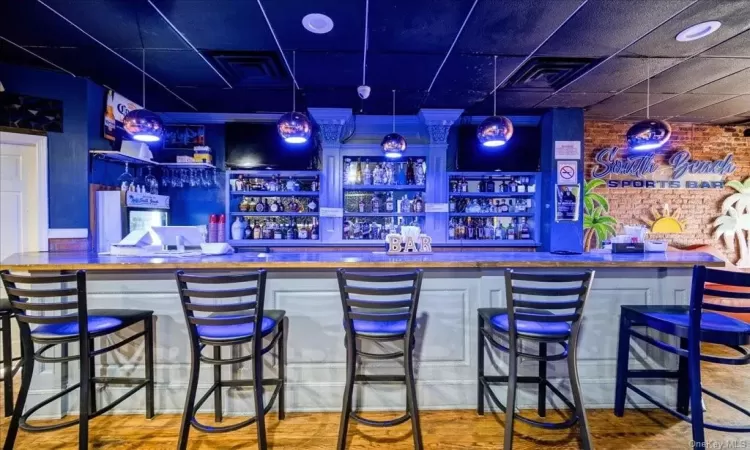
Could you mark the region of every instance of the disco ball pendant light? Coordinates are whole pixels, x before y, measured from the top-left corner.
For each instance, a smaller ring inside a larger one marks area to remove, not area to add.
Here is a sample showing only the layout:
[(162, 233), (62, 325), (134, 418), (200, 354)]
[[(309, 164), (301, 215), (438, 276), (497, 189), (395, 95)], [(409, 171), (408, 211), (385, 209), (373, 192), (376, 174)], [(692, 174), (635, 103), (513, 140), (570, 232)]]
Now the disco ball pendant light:
[(407, 146), (407, 143), (404, 137), (395, 132), (395, 96), (397, 91), (393, 90), (393, 96), (392, 133), (387, 134), (383, 139), (381, 146), (384, 153), (385, 157), (393, 159), (400, 158), (405, 151)]
[(286, 143), (293, 144), (301, 144), (306, 142), (310, 139), (312, 132), (312, 125), (308, 118), (303, 114), (296, 111), (296, 52), (293, 52), (292, 88), (293, 96), (293, 108), (292, 112), (287, 113), (281, 116), (277, 123), (277, 129), (279, 134)]
[(127, 113), (123, 120), (123, 127), (133, 140), (142, 142), (151, 143), (160, 141), (162, 137), (164, 126), (162, 121), (158, 115), (146, 109), (145, 90), (145, 47), (142, 56), (142, 109), (134, 110)]
[(480, 124), (477, 130), (477, 136), (480, 143), (485, 147), (497, 147), (505, 145), (511, 138), (513, 134), (513, 123), (506, 117), (496, 115), (497, 70), (497, 55), (494, 58), (494, 73), (493, 96), (493, 116), (486, 119)]
[(668, 141), (671, 136), (671, 127), (664, 121), (650, 119), (650, 65), (647, 61), (647, 99), (646, 112), (647, 116), (646, 120), (638, 122), (629, 128), (626, 136), (629, 148), (633, 150), (640, 151), (652, 150), (660, 148)]

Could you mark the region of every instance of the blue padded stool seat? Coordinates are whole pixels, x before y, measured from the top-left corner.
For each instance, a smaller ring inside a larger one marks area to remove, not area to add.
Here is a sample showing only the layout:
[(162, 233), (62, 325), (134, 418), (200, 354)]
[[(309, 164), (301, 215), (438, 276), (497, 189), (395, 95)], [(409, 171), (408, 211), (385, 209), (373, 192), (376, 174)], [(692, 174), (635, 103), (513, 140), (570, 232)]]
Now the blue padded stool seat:
[[(516, 319), (516, 326), (519, 335), (567, 338), (571, 331), (569, 322), (549, 322), (522, 320)], [(509, 322), (506, 308), (480, 308), (479, 311), (492, 326), (495, 330), (506, 333), (509, 332)], [(518, 308), (515, 310), (526, 314), (539, 315), (551, 315), (555, 314), (544, 310)]]
[[(623, 313), (634, 319), (633, 326), (646, 325), (656, 330), (687, 339), (689, 324), (689, 306), (685, 305), (659, 307), (642, 305), (622, 306)], [(750, 340), (750, 324), (730, 316), (710, 311), (704, 311), (701, 316), (701, 339), (710, 342), (722, 341), (720, 335), (744, 335), (743, 341)]]
[(407, 327), (407, 320), (383, 321), (353, 320), (353, 326), (356, 334), (376, 336), (381, 336), (402, 335), (406, 333)]
[[(245, 323), (234, 325), (196, 325), (198, 336), (201, 338), (215, 340), (232, 340), (246, 337), (248, 338), (255, 335), (255, 323)], [(277, 324), (284, 317), (285, 311), (279, 310), (266, 310), (261, 322), (261, 335), (264, 336), (271, 332)], [(216, 317), (233, 318), (242, 316), (234, 315), (215, 316)]]
[[(115, 332), (128, 327), (153, 315), (153, 311), (141, 310), (97, 309), (90, 309), (88, 312), (88, 330), (90, 335), (94, 336), (103, 335)], [(50, 339), (69, 338), (76, 337), (79, 333), (79, 329), (77, 320), (72, 322), (57, 324), (43, 324), (38, 326), (32, 330), (31, 335), (33, 339)]]

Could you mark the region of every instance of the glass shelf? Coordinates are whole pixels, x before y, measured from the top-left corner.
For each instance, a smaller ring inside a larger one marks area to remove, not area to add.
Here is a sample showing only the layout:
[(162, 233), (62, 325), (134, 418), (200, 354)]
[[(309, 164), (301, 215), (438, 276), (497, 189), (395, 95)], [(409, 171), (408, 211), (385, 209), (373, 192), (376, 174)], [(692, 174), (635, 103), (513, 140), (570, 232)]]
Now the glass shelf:
[(375, 212), (377, 213), (369, 212), (360, 213), (358, 212), (344, 212), (344, 217), (424, 217), (426, 213), (421, 213), (395, 212), (391, 213), (385, 212)]
[(230, 214), (231, 216), (264, 217), (316, 217), (320, 214), (317, 212), (252, 212), (231, 212)]
[(260, 191), (255, 190), (251, 191), (231, 191), (231, 195), (235, 195), (263, 197), (296, 197), (294, 196), (302, 197), (319, 196), (321, 192), (317, 191)]
[(343, 186), (343, 190), (348, 191), (425, 191), (426, 186), (422, 185), (364, 185), (346, 184)]
[(510, 192), (506, 193), (496, 192), (449, 192), (449, 197), (491, 198), (524, 197), (532, 197), (537, 193), (533, 192)]
[(533, 217), (535, 212), (508, 212), (494, 213), (490, 212), (486, 213), (449, 213), (449, 217)]

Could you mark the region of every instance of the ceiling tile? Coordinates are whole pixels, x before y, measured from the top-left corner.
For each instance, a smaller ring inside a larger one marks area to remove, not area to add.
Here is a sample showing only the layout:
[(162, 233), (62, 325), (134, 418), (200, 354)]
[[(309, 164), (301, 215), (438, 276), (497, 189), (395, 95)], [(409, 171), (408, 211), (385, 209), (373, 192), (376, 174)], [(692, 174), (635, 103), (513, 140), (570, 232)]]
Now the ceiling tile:
[[(699, 53), (728, 39), (750, 26), (747, 13), (750, 9), (750, 0), (734, 0), (730, 1), (720, 1), (698, 2), (693, 5), (627, 49), (624, 54), (644, 56), (688, 57)], [(711, 20), (720, 21), (722, 25), (719, 29), (707, 37), (687, 42), (678, 42), (675, 38), (680, 32), (693, 25)]]
[(631, 0), (627, 1), (617, 0), (589, 1), (570, 21), (569, 21), (539, 50), (538, 55), (581, 57), (605, 57), (616, 53), (694, 1), (692, 0)]
[[(392, 89), (405, 90), (427, 90), (444, 57), (443, 55), (431, 55), (395, 53), (388, 54), (372, 52), (368, 54), (367, 69), (367, 85), (376, 86), (390, 93)], [(359, 77), (357, 85), (361, 82), (361, 56), (360, 54)]]
[[(682, 115), (725, 100), (732, 98), (731, 95), (690, 94), (684, 94), (672, 97), (658, 103), (652, 104), (649, 109), (650, 111), (650, 116), (659, 117), (669, 117)], [(646, 107), (629, 115), (630, 118), (646, 118)]]
[(609, 93), (559, 93), (548, 98), (538, 105), (537, 107), (547, 108), (548, 107), (586, 107), (599, 102), (613, 95)]
[(566, 92), (609, 92), (616, 93), (637, 83), (646, 78), (647, 63), (650, 64), (652, 73), (668, 68), (678, 63), (681, 59), (671, 58), (655, 58), (648, 61), (644, 58), (622, 57), (615, 57), (599, 65), (582, 76), (561, 91)]
[[(296, 78), (302, 89), (313, 87), (351, 86), (353, 92), (361, 82), (362, 72), (362, 54), (335, 52), (296, 52)], [(293, 54), (287, 50), (286, 57), (291, 65), (293, 61)]]
[[(203, 59), (192, 50), (147, 50), (145, 57), (146, 72), (170, 86), (199, 87), (227, 87), (222, 80)], [(142, 50), (133, 50), (121, 49), (117, 51), (138, 67), (142, 66)]]
[[(494, 87), (494, 57), (482, 55), (451, 54), (442, 69), (432, 89), (443, 89), (462, 90), (460, 89), (491, 92)], [(515, 70), (524, 60), (520, 57), (497, 57), (497, 79), (498, 83)]]
[[(623, 93), (607, 99), (597, 104), (591, 106), (586, 110), (591, 114), (605, 116), (613, 118), (630, 114), (642, 107), (646, 105), (646, 96), (643, 94), (635, 94)], [(667, 99), (670, 95), (651, 93), (651, 101), (659, 101)]]
[(458, 52), (511, 55), (528, 55), (550, 35), (581, 4), (583, 0), (559, 0), (543, 2), (544, 7), (540, 7), (540, 0), (483, 0), (478, 3), (454, 49)]
[(2, 36), (22, 46), (43, 47), (79, 47), (96, 45), (95, 43), (41, 4), (36, 1), (12, 1), (13, 7), (10, 7), (11, 1), (0, 3), (0, 28)]
[(697, 121), (720, 119), (721, 118), (734, 115), (741, 115), (746, 112), (750, 111), (750, 95), (743, 95), (694, 111), (684, 115), (684, 117), (694, 118)]
[[(750, 59), (710, 58), (692, 58), (660, 73), (652, 77), (650, 81), (650, 89), (652, 93), (667, 93), (676, 94), (686, 92), (750, 67)], [(626, 91), (630, 93), (645, 93), (648, 84), (644, 81)]]
[(705, 52), (705, 55), (716, 56), (750, 57), (750, 31), (746, 31)]
[(691, 91), (692, 93), (707, 94), (733, 94), (737, 95), (750, 93), (750, 68), (737, 73), (730, 75)]

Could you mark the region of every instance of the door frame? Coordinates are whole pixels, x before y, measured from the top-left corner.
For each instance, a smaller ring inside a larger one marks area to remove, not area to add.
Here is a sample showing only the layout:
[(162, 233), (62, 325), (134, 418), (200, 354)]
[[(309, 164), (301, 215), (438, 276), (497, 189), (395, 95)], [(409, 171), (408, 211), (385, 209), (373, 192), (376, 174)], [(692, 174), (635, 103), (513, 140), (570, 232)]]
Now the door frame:
[(29, 251), (47, 252), (49, 248), (48, 238), (49, 232), (48, 175), (48, 140), (46, 136), (27, 134), (4, 132), (0, 132), (0, 143), (7, 143), (34, 147), (36, 153), (37, 163), (37, 169), (34, 175), (37, 183), (37, 190), (38, 194), (36, 198), (37, 220), (38, 220), (37, 227), (39, 231), (35, 241), (29, 242), (36, 244), (35, 248), (29, 249)]

